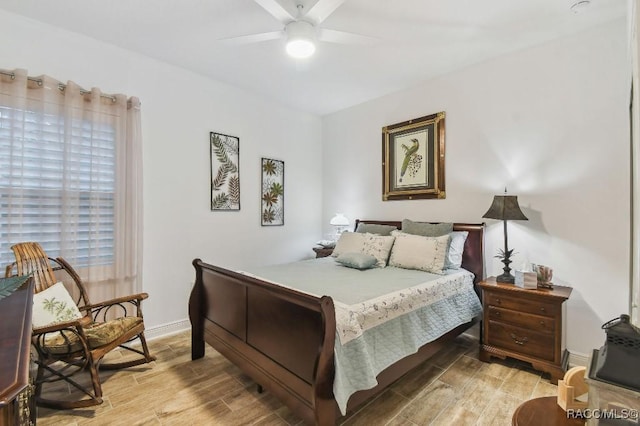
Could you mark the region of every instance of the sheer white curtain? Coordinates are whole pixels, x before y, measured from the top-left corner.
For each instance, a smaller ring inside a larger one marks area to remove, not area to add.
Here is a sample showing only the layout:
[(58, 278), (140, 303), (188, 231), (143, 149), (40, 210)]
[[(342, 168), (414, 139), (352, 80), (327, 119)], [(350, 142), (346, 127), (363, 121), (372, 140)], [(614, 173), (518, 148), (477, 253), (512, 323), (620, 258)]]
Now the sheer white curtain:
[(142, 150), (139, 100), (121, 95), (103, 95), (99, 89), (84, 90), (71, 81), (63, 84), (47, 76), (28, 77), (26, 70), (0, 71), (0, 260), (4, 264), (14, 261), (9, 246), (21, 241), (38, 241), (51, 257), (64, 256), (76, 269), (86, 283), (92, 302), (141, 291), (142, 227)]

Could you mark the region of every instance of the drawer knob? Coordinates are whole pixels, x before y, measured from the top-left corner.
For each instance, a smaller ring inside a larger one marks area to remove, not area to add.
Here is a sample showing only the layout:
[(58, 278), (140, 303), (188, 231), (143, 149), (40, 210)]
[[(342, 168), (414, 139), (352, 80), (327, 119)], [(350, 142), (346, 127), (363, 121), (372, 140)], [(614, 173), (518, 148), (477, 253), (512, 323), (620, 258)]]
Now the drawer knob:
[(542, 312), (546, 312), (546, 311), (545, 307), (541, 307), (540, 310)]
[(496, 298), (495, 301), (497, 304), (501, 304), (501, 300), (500, 298)]
[(521, 338), (517, 336), (513, 333), (511, 333), (510, 336), (514, 341), (515, 343), (519, 345), (523, 345), (528, 342), (528, 338), (527, 337), (523, 337)]
[(545, 327), (545, 321), (540, 321), (540, 325), (543, 327)]
[(493, 311), (494, 315), (495, 316), (500, 317), (500, 315), (501, 315), (499, 311)]

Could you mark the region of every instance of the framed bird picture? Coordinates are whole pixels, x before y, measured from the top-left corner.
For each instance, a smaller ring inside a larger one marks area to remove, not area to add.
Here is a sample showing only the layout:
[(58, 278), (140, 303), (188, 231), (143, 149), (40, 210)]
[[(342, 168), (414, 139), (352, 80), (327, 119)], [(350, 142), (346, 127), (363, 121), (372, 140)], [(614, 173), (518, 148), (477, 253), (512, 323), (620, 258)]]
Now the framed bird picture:
[(438, 113), (391, 125), (382, 128), (383, 161), (383, 201), (396, 200), (429, 199), (445, 199), (445, 112)]

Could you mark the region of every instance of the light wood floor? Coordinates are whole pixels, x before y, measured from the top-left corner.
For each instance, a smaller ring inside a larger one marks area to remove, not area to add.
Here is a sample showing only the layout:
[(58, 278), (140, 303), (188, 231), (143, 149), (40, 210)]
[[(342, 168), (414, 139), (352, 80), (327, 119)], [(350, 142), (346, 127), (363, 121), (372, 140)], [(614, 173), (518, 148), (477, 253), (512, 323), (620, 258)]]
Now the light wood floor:
[[(114, 372), (102, 372), (104, 401), (100, 406), (83, 409), (60, 411), (38, 408), (38, 425), (283, 425), (301, 424), (301, 420), (267, 392), (258, 395), (255, 383), (218, 353), (207, 346), (205, 358), (195, 361), (190, 360), (190, 333), (185, 332), (150, 342), (150, 349), (158, 359), (152, 364)], [(508, 362), (483, 363), (477, 359), (478, 342), (467, 336), (461, 336), (450, 346), (397, 382), (358, 412), (342, 421), (345, 426), (356, 425), (510, 425), (512, 413), (520, 403), (534, 397), (556, 395), (556, 387), (526, 365)], [(70, 393), (66, 385), (61, 386), (54, 384), (46, 396), (78, 397), (76, 393)], [(112, 356), (123, 356), (118, 352)]]

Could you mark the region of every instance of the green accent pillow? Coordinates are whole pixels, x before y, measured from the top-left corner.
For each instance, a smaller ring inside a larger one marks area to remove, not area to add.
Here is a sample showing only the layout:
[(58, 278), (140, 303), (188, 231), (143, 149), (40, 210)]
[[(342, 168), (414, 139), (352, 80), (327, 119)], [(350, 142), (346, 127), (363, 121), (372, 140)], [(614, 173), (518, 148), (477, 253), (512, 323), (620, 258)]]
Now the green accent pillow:
[(356, 269), (363, 270), (369, 269), (373, 267), (377, 264), (377, 259), (373, 256), (368, 254), (351, 252), (347, 252), (340, 255), (336, 258), (336, 261), (344, 266)]
[(368, 233), (386, 236), (390, 236), (392, 231), (397, 230), (397, 227), (391, 225), (377, 224), (363, 223), (359, 223), (357, 228), (355, 232), (360, 233)]
[(435, 223), (435, 224), (424, 222), (415, 222), (405, 218), (402, 222), (402, 232), (410, 234), (433, 237), (437, 237), (449, 234), (453, 231), (453, 223)]

